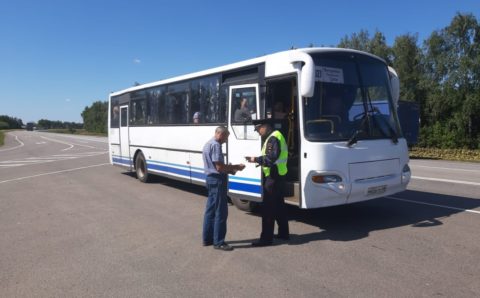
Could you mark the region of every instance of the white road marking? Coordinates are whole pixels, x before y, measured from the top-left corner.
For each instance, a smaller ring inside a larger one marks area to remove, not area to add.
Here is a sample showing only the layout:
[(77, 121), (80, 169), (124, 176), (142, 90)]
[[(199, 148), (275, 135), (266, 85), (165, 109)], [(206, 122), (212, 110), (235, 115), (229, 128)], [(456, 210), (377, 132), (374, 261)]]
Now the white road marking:
[(480, 172), (480, 170), (463, 169), (455, 168), (437, 167), (433, 166), (415, 165), (413, 163), (412, 167), (417, 167), (428, 168), (435, 169), (450, 170), (460, 171), (471, 172)]
[(468, 212), (478, 214), (480, 214), (480, 211), (473, 210), (469, 209), (459, 208), (450, 206), (435, 204), (428, 203), (411, 200), (403, 199), (389, 196), (384, 198), (390, 199), (407, 202), (412, 203), (420, 204), (425, 205), (432, 206), (449, 209), (460, 211)]
[(103, 164), (98, 164), (89, 166), (81, 167), (70, 169), (58, 171), (50, 172), (34, 175), (22, 177), (17, 178), (13, 179), (6, 180), (0, 181), (0, 185), (1, 184), (9, 182), (18, 181), (32, 178), (44, 176), (57, 174), (69, 172), (96, 167), (107, 165), (111, 164), (109, 163), (101, 163)]
[(86, 154), (78, 154), (64, 155), (66, 154), (60, 156), (56, 155), (43, 157), (30, 157), (23, 159), (18, 160), (14, 160), (0, 161), (0, 167), (10, 167), (30, 165), (34, 165), (38, 164), (45, 163), (68, 160), (101, 155), (107, 153), (107, 151), (100, 152), (89, 152)]
[(48, 157), (33, 157), (25, 158), (25, 160), (31, 160), (35, 161), (42, 160), (55, 160), (70, 159), (74, 157), (72, 156), (65, 156), (61, 157), (57, 156), (52, 156)]
[(93, 152), (82, 152), (66, 154), (56, 154), (51, 156), (59, 157), (63, 157), (68, 156), (68, 157), (73, 156), (81, 157), (83, 156), (87, 156), (103, 154), (109, 152), (106, 150), (104, 151), (100, 151), (102, 152), (97, 151)]
[(65, 138), (67, 138), (79, 140), (83, 140), (97, 142), (104, 143), (108, 143), (108, 142), (107, 138), (99, 137), (98, 139), (93, 137), (83, 136), (79, 136), (64, 134), (59, 134), (49, 133), (50, 135), (54, 135), (58, 137)]
[(21, 141), (20, 140), (17, 135), (10, 134), (13, 136), (15, 136), (15, 140), (21, 144), (14, 147), (5, 149), (0, 149), (0, 152), (3, 152), (12, 150), (17, 149), (24, 146), (24, 143)]
[(412, 176), (411, 178), (420, 180), (424, 180), (441, 182), (445, 182), (461, 184), (472, 185), (476, 186), (480, 186), (480, 183), (468, 181), (456, 180), (447, 179), (433, 178), (428, 177)]
[(96, 149), (96, 147), (91, 146), (87, 145), (71, 143), (65, 142), (55, 139), (48, 138), (43, 136), (41, 136), (42, 138), (56, 142), (64, 144), (71, 145), (72, 147), (64, 149), (61, 151), (66, 151), (70, 149), (74, 146), (78, 146), (85, 147), (93, 149)]
[(0, 161), (0, 164), (6, 164), (19, 163), (24, 162), (28, 163), (37, 162), (36, 160), (8, 160), (6, 161)]
[(41, 138), (55, 142), (70, 146), (70, 147), (63, 149), (62, 150), (62, 151), (66, 151), (74, 147), (74, 145), (69, 143), (64, 142), (57, 140), (49, 138), (42, 136), (41, 137)]

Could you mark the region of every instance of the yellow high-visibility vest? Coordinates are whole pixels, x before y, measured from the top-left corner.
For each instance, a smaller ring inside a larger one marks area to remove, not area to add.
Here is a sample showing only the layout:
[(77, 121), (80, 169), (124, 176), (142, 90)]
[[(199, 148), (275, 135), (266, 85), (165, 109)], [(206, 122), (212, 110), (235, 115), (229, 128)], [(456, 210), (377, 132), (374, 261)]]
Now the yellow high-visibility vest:
[[(287, 174), (287, 166), (288, 152), (288, 148), (284, 137), (278, 130), (274, 130), (268, 137), (265, 141), (262, 148), (262, 155), (264, 156), (266, 155), (266, 151), (268, 140), (272, 137), (274, 137), (278, 139), (280, 144), (280, 150), (281, 148), (280, 154), (276, 162), (275, 163), (277, 166), (278, 172), (280, 176), (283, 176)], [(266, 178), (270, 175), (270, 168), (268, 167), (262, 166), (262, 167), (263, 172)]]

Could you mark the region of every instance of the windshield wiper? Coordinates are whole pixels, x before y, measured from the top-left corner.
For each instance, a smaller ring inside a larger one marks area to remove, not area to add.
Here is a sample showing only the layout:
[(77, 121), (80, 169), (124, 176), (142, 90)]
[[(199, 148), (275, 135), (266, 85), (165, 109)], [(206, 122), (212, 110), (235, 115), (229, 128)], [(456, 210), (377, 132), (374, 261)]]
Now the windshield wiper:
[[(383, 118), (381, 113), (378, 109), (377, 107), (373, 107), (373, 112), (377, 114), (372, 114), (373, 121), (379, 129), (382, 134), (386, 137), (390, 137), (393, 143), (396, 144), (398, 143), (398, 138), (397, 134), (395, 130), (387, 120)], [(378, 118), (382, 120), (383, 123), (387, 126), (390, 133), (391, 134), (387, 134), (384, 130), (382, 125), (376, 122)]]
[[(357, 138), (360, 133), (366, 133), (365, 128), (368, 123), (370, 123), (370, 119), (371, 115), (366, 111), (365, 111), (362, 113), (357, 115), (354, 119), (359, 116), (362, 115), (362, 119), (357, 130), (354, 132), (350, 138), (347, 143), (347, 146), (350, 147), (358, 141), (358, 138)], [(368, 132), (368, 127), (367, 130)]]
[(352, 145), (357, 143), (358, 141), (357, 136), (362, 132), (364, 131), (362, 130), (356, 130), (355, 132), (348, 141), (347, 144), (348, 147), (351, 147)]

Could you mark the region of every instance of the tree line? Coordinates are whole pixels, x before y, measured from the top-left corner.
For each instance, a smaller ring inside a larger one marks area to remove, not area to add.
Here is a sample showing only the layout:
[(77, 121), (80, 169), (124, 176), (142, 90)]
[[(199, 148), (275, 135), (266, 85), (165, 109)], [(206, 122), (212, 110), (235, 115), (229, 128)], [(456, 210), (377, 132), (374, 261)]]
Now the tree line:
[(480, 26), (476, 17), (472, 14), (465, 14), (457, 13), (448, 26), (442, 29), (434, 31), (430, 36), (419, 45), (418, 34), (407, 34), (396, 37), (394, 44), (390, 47), (386, 44), (385, 37), (381, 32), (376, 31), (371, 38), (368, 31), (364, 30), (341, 39), (338, 47), (351, 48), (369, 52), (382, 58), (397, 71), (400, 79), (400, 96), (401, 100), (414, 101), (420, 105), (420, 125), (419, 146), (423, 147), (480, 149)]
[(84, 128), (82, 123), (68, 122), (58, 121), (53, 121), (45, 119), (40, 119), (36, 124), (37, 128), (40, 129), (80, 129)]
[[(38, 128), (36, 129), (82, 129), (84, 124), (80, 123), (60, 121), (53, 121), (45, 119), (41, 119), (36, 123), (32, 124)], [(23, 120), (18, 118), (5, 115), (0, 115), (0, 129), (21, 129), (25, 127)]]
[(12, 117), (5, 115), (0, 115), (0, 130), (5, 129), (18, 129), (22, 128), (24, 124), (23, 123), (22, 119), (16, 118), (17, 117)]
[(81, 114), (83, 121), (85, 130), (92, 132), (106, 134), (107, 132), (108, 107), (108, 102), (96, 101), (90, 107), (86, 106)]

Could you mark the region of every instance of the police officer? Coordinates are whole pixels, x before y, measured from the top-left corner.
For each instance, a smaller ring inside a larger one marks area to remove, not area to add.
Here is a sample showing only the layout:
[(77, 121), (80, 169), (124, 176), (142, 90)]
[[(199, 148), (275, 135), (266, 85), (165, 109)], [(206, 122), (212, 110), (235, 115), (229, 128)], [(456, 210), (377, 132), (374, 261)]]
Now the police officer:
[(262, 218), (262, 232), (259, 240), (252, 242), (252, 246), (267, 246), (273, 244), (274, 232), (274, 224), (277, 220), (278, 228), (278, 234), (274, 237), (289, 241), (289, 229), (286, 208), (284, 201), (285, 181), (285, 176), (287, 173), (287, 168), (288, 148), (284, 136), (277, 130), (273, 130), (269, 119), (252, 121), (256, 130), (262, 138), (266, 138), (262, 148), (262, 155), (258, 157), (246, 157), (246, 161), (257, 163), (262, 166), (263, 178), (263, 195)]

